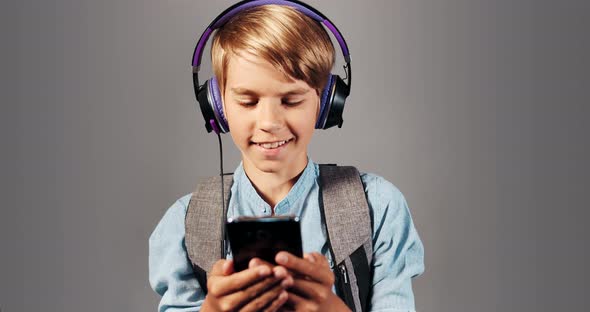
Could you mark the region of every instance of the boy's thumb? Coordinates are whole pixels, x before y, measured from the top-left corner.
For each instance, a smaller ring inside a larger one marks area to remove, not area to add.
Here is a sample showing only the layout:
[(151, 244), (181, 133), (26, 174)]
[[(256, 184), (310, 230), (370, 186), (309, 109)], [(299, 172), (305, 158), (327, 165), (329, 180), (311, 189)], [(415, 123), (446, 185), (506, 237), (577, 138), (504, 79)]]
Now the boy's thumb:
[(222, 266), (222, 274), (225, 275), (229, 275), (233, 273), (234, 273), (234, 269), (233, 262), (232, 260), (224, 260), (224, 262)]
[(222, 276), (229, 275), (233, 273), (233, 261), (231, 260), (221, 259), (217, 261), (216, 261), (213, 266), (210, 273), (211, 276)]

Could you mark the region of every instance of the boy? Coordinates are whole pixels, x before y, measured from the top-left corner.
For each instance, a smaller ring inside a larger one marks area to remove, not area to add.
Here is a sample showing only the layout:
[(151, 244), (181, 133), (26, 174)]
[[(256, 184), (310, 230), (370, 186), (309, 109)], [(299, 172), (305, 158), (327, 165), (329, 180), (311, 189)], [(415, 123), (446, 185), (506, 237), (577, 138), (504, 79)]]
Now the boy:
[[(334, 63), (334, 48), (327, 33), (319, 23), (296, 9), (283, 5), (261, 5), (244, 11), (234, 16), (215, 33), (211, 50), (213, 70), (218, 82), (225, 116), (232, 138), (242, 155), (242, 163), (235, 169), (227, 216), (295, 214), (301, 221), (304, 258), (299, 258), (286, 252), (279, 252), (276, 257), (277, 267), (254, 258), (246, 270), (234, 273), (232, 260), (219, 259), (208, 276), (206, 296), (195, 277), (185, 246), (185, 219), (190, 195), (184, 196), (170, 207), (150, 237), (150, 285), (161, 297), (159, 311), (274, 311), (281, 310), (350, 311), (334, 291), (334, 264), (327, 246), (325, 224), (320, 213), (319, 168), (307, 155), (307, 148), (320, 114), (320, 99)], [(390, 183), (378, 176), (364, 173), (361, 177), (371, 216), (373, 252), (369, 306), (372, 311), (414, 311), (411, 278), (423, 272), (423, 247), (413, 224), (403, 195)]]

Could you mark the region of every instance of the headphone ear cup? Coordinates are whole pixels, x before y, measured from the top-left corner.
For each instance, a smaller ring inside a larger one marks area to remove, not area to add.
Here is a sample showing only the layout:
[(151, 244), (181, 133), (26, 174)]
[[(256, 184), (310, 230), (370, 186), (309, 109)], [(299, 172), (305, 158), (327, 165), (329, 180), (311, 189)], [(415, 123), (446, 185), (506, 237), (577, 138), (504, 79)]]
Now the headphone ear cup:
[(226, 133), (229, 132), (229, 127), (225, 115), (224, 115), (222, 98), (217, 79), (214, 77), (208, 81), (208, 86), (209, 100), (217, 121), (219, 126), (222, 133)]
[(196, 96), (205, 122), (205, 126), (208, 132), (214, 131), (217, 133), (225, 133), (229, 131), (223, 112), (223, 107), (221, 101), (220, 93), (215, 78), (205, 81), (203, 85), (197, 86), (196, 80), (194, 78)]
[(197, 100), (203, 117), (205, 121), (205, 126), (209, 134), (214, 129), (216, 133), (219, 132), (219, 126), (216, 119), (211, 103), (209, 103), (208, 86), (208, 80), (204, 82), (204, 84), (199, 86), (197, 80), (193, 79), (194, 83), (194, 87)]
[(327, 129), (336, 125), (341, 128), (343, 121), (342, 116), (346, 99), (350, 93), (350, 89), (342, 79), (341, 77), (336, 75), (333, 79), (333, 83), (329, 97), (326, 107), (327, 112), (326, 115), (326, 119), (322, 129)]
[(331, 73), (328, 77), (328, 80), (320, 95), (320, 110), (316, 124), (315, 129), (324, 129), (324, 125), (329, 112), (330, 108), (329, 102), (331, 97), (334, 81), (334, 77)]

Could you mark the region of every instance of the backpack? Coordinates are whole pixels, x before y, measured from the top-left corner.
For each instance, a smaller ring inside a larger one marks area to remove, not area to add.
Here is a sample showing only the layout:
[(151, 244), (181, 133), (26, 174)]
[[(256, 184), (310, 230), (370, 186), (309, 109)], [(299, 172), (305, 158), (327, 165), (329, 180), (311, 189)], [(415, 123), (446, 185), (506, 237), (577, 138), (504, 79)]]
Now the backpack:
[[(352, 166), (320, 165), (320, 210), (326, 224), (328, 236), (327, 241), (334, 264), (335, 284), (338, 295), (352, 311), (368, 311), (370, 307), (370, 294), (372, 274), (371, 266), (372, 256), (372, 223), (364, 189), (358, 170)], [(185, 219), (185, 244), (195, 275), (202, 289), (207, 293), (207, 276), (213, 265), (220, 257), (225, 258), (225, 241), (221, 234), (226, 217), (233, 177), (225, 174), (223, 183), (225, 198), (221, 198), (220, 189), (221, 180), (219, 176), (207, 178), (200, 182), (189, 203)], [(222, 200), (224, 200), (225, 206), (221, 212)]]

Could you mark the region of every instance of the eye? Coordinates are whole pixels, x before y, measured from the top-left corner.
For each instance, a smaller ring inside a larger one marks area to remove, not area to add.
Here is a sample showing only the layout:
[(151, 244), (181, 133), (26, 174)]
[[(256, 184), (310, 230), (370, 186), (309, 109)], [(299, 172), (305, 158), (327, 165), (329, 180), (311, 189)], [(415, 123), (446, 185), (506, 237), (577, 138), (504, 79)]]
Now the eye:
[(257, 101), (238, 101), (239, 105), (246, 107), (252, 107), (256, 105), (257, 103)]
[(298, 101), (288, 101), (284, 100), (283, 103), (284, 105), (289, 106), (296, 106), (302, 103), (303, 101), (304, 100)]

